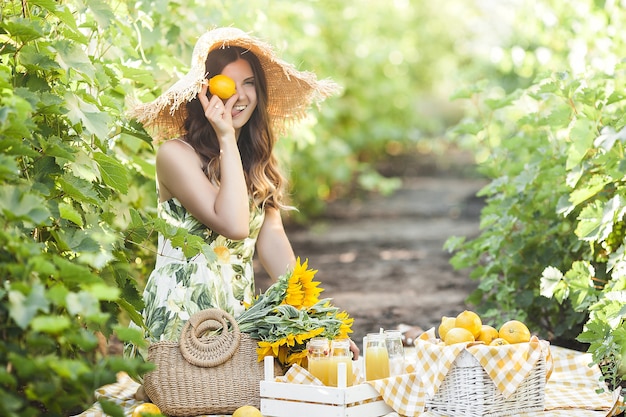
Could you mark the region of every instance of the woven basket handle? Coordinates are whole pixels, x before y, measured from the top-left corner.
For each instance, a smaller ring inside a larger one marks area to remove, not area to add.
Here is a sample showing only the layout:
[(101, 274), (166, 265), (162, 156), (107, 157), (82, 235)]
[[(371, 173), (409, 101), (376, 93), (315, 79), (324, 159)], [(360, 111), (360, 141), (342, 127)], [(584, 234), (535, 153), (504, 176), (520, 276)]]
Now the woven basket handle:
[[(236, 321), (232, 315), (220, 309), (207, 309), (198, 312), (191, 316), (182, 329), (179, 345), (182, 356), (190, 363), (196, 366), (203, 367), (214, 367), (222, 364), (230, 359), (235, 353), (239, 346), (241, 336), (239, 328)], [(215, 336), (205, 337), (201, 336), (208, 331), (219, 330), (222, 330), (221, 334)], [(228, 323), (233, 331), (229, 333)]]

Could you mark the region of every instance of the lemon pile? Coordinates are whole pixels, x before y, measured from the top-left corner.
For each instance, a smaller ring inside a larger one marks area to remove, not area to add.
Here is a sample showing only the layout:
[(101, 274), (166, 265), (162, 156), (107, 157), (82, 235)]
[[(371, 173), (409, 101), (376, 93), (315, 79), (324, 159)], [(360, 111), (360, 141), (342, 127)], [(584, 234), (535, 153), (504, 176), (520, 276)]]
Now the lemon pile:
[(454, 317), (443, 317), (438, 328), (439, 337), (445, 345), (451, 345), (456, 343), (481, 342), (491, 346), (500, 346), (510, 344), (529, 342), (531, 337), (529, 329), (523, 322), (516, 320), (510, 320), (505, 323), (498, 329), (483, 323), (479, 315), (472, 311), (466, 310)]

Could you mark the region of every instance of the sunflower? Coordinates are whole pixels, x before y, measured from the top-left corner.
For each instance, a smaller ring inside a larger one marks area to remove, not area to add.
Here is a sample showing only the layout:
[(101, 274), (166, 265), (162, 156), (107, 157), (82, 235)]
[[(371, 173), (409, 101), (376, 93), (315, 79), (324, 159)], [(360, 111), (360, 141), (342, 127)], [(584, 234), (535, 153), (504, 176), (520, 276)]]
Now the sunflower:
[(240, 331), (248, 334), (253, 338), (258, 340), (257, 353), (259, 362), (266, 356), (274, 356), (285, 369), (294, 364), (306, 367), (306, 344), (311, 338), (319, 336), (330, 338), (345, 338), (352, 330), (353, 319), (345, 312), (332, 305), (329, 299), (318, 299), (322, 289), (319, 282), (314, 280), (316, 270), (308, 270), (308, 261), (301, 263), (299, 257), (293, 270), (283, 275), (263, 293), (258, 295), (237, 319)]
[(288, 286), (286, 290), (286, 295), (283, 304), (288, 304), (297, 308), (310, 307), (316, 304), (319, 300), (319, 296), (323, 289), (318, 287), (320, 283), (313, 280), (314, 276), (318, 270), (311, 270), (307, 269), (308, 265), (308, 260), (301, 264), (298, 257), (296, 265), (288, 281)]
[(337, 313), (336, 318), (342, 321), (339, 330), (339, 334), (338, 338), (349, 338), (348, 334), (353, 332), (351, 328), (353, 324), (354, 320), (353, 318), (349, 317), (348, 313), (344, 311), (340, 311), (342, 312)]

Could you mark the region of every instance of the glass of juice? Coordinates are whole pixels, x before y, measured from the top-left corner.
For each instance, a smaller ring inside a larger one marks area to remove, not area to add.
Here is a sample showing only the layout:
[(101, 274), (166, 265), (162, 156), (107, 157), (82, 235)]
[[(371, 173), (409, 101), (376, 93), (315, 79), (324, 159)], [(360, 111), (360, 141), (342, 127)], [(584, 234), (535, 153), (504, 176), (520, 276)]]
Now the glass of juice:
[(389, 367), (389, 358), (386, 346), (386, 337), (384, 333), (371, 333), (366, 336), (365, 343), (365, 368), (366, 380), (370, 381), (373, 380), (386, 378), (390, 376)]
[(313, 337), (307, 344), (307, 369), (310, 373), (321, 381), (325, 385), (329, 385), (329, 371), (331, 366), (330, 361), (330, 343), (327, 338), (319, 337)]
[(402, 335), (400, 331), (396, 330), (384, 330), (387, 351), (389, 359), (390, 376), (400, 375), (404, 373), (404, 347), (402, 341)]
[(346, 338), (342, 339), (335, 339), (331, 341), (330, 358), (331, 366), (329, 372), (329, 386), (339, 386), (338, 371), (338, 367), (339, 363), (344, 363), (346, 366), (346, 386), (352, 386), (354, 383), (354, 378), (352, 364), (352, 353), (350, 350), (350, 343), (349, 339)]

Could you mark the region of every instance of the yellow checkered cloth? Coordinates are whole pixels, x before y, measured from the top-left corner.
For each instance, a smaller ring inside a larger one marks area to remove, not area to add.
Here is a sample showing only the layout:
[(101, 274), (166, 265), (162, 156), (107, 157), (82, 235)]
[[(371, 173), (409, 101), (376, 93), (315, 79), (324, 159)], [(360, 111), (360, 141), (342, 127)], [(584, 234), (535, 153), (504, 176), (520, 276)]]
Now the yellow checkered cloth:
[[(552, 373), (546, 385), (545, 411), (519, 414), (520, 417), (606, 417), (616, 415), (624, 399), (619, 396), (620, 390), (611, 393), (601, 379), (601, 370), (595, 365), (590, 367), (591, 359), (590, 355), (559, 347), (549, 347), (547, 342), (534, 339), (532, 344), (514, 349), (507, 348), (495, 357), (494, 364), (490, 364), (488, 373), (495, 383), (504, 392), (518, 386), (524, 378), (513, 375), (517, 372), (528, 374), (543, 352), (546, 356), (546, 369), (552, 369)], [(481, 362), (485, 362), (490, 354), (486, 346), (475, 345), (471, 346), (449, 346), (441, 356), (436, 356), (437, 349), (431, 349), (416, 342), (415, 355), (419, 356), (422, 348), (426, 347), (425, 352), (421, 353), (424, 358), (430, 358), (432, 363), (443, 362), (431, 367), (423, 374), (415, 371), (421, 367), (419, 358), (414, 366), (411, 362), (406, 366), (406, 374), (369, 382), (381, 395), (386, 403), (396, 411), (384, 417), (416, 416), (425, 417), (433, 417), (437, 415), (423, 410), (430, 393), (436, 393), (433, 382), (438, 382), (437, 388), (459, 353), (466, 348)], [(292, 367), (280, 381), (293, 383), (315, 380), (317, 385), (322, 383), (301, 367)], [(516, 365), (502, 364), (498, 361), (522, 361)], [(431, 348), (444, 348), (429, 342)], [(498, 366), (505, 367), (503, 372)], [(500, 371), (503, 375), (495, 375)]]
[[(589, 366), (592, 361), (591, 355), (551, 345), (550, 351), (553, 359), (553, 371), (546, 386), (545, 411), (521, 414), (520, 417), (608, 417), (617, 415), (624, 399), (620, 395), (620, 389), (610, 392), (601, 380), (601, 371), (597, 365)], [(416, 366), (410, 363), (406, 368), (407, 374), (369, 382), (381, 395), (387, 404), (396, 411), (383, 417), (437, 417), (433, 414), (423, 411), (427, 395), (427, 390), (421, 377), (415, 372)], [(125, 373), (119, 373), (117, 382), (100, 388), (96, 392), (96, 398), (104, 398), (123, 407), (126, 417), (131, 416), (132, 412), (141, 402), (134, 399), (134, 395), (139, 385)], [(301, 367), (293, 366), (284, 377), (277, 377), (277, 381), (310, 384), (322, 384)], [(74, 417), (107, 417), (96, 402), (93, 407)], [(408, 349), (407, 355), (417, 354), (417, 349)], [(199, 416), (203, 417), (229, 417), (227, 416)]]
[(549, 342), (541, 342), (534, 336), (530, 343), (515, 344), (500, 346), (488, 346), (484, 344), (456, 344), (448, 346), (442, 346), (419, 338), (415, 341), (417, 357), (417, 367), (420, 371), (420, 375), (430, 399), (434, 396), (458, 355), (464, 350), (470, 353), (480, 364), (505, 398), (509, 398), (513, 394), (535, 366), (543, 353), (549, 352)]
[(314, 376), (305, 369), (298, 365), (294, 363), (289, 369), (283, 376), (274, 377), (276, 382), (292, 383), (297, 384), (307, 384), (319, 386), (324, 386), (323, 382)]

